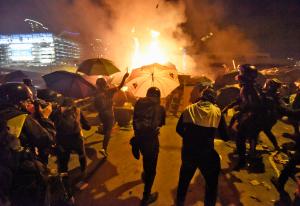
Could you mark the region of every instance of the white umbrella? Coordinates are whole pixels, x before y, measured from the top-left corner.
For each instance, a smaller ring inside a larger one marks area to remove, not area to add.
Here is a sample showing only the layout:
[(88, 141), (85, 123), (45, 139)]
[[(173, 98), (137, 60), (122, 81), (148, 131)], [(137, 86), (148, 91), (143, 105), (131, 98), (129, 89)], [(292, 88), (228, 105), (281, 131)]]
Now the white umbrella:
[(145, 97), (148, 89), (154, 86), (159, 88), (161, 92), (161, 97), (163, 98), (168, 96), (173, 90), (179, 86), (178, 74), (176, 68), (173, 66), (165, 66), (158, 64), (152, 64), (150, 65), (144, 66), (140, 68), (136, 69), (133, 70), (129, 78), (128, 77), (127, 85), (130, 91), (137, 97)]

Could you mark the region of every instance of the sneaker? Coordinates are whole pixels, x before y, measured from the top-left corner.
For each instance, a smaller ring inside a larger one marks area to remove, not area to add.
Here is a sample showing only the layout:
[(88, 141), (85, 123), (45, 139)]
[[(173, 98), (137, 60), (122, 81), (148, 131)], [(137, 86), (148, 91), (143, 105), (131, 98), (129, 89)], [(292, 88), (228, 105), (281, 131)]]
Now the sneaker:
[(143, 197), (142, 201), (141, 202), (141, 206), (146, 206), (150, 204), (155, 202), (158, 198), (158, 192), (156, 192), (151, 194), (147, 197)]
[(100, 149), (100, 151), (99, 152), (106, 158), (108, 155), (107, 151), (104, 149)]

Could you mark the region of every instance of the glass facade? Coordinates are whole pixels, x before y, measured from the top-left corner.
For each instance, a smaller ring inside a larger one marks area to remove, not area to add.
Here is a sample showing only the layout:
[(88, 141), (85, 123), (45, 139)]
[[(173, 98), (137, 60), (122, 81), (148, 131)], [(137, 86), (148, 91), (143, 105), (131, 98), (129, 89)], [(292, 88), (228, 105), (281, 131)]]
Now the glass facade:
[(36, 66), (55, 66), (65, 64), (71, 64), (80, 58), (80, 49), (78, 44), (74, 42), (61, 38), (56, 36), (51, 33), (34, 33), (30, 34), (24, 34), (4, 35), (0, 35), (0, 66), (29, 66), (27, 67)]

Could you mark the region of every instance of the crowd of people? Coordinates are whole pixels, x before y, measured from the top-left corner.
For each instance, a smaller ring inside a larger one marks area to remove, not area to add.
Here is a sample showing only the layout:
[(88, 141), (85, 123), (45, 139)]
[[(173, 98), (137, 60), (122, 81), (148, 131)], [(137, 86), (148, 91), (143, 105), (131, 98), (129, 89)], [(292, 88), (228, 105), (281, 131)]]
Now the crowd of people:
[[(175, 201), (177, 206), (184, 206), (185, 200), (190, 182), (198, 168), (205, 179), (205, 191), (204, 206), (215, 206), (217, 198), (218, 178), (221, 169), (220, 162), (220, 158), (217, 152), (214, 148), (214, 140), (217, 131), (222, 140), (227, 141), (231, 138), (236, 141), (236, 151), (239, 157), (237, 162), (232, 169), (238, 171), (250, 164), (254, 164), (257, 159), (257, 155), (256, 148), (260, 132), (264, 132), (273, 144), (276, 151), (282, 150), (271, 130), (279, 118), (287, 115), (295, 127), (295, 133), (294, 138), (296, 141), (295, 153), (284, 168), (279, 178), (270, 179), (282, 197), (290, 195), (284, 190), (285, 184), (290, 176), (294, 174), (296, 166), (299, 162), (299, 156), (298, 123), (300, 119), (300, 110), (288, 106), (286, 102), (281, 98), (279, 90), (282, 83), (276, 79), (268, 79), (262, 89), (256, 83), (256, 79), (258, 75), (257, 69), (253, 65), (246, 64), (239, 66), (239, 75), (236, 77), (239, 83), (240, 89), (240, 97), (221, 110), (216, 103), (217, 93), (212, 87), (207, 87), (203, 89), (194, 103), (184, 109), (179, 119), (176, 127), (176, 131), (182, 138), (182, 145), (181, 156), (182, 162), (179, 174), (179, 178), (176, 199)], [(141, 205), (147, 205), (157, 200), (158, 196), (157, 192), (151, 194), (151, 188), (155, 179), (156, 169), (159, 147), (158, 134), (159, 136), (159, 128), (165, 124), (165, 110), (159, 105), (160, 93), (158, 88), (153, 87), (149, 89), (146, 98), (141, 98), (136, 104), (134, 109), (133, 124), (134, 132), (135, 136), (131, 139), (132, 151), (135, 158), (139, 160), (141, 152), (143, 159), (143, 166), (144, 170), (142, 176), (145, 186)], [(234, 108), (236, 112), (227, 127), (224, 115), (230, 108)], [(246, 150), (246, 141), (249, 140), (250, 148), (248, 156)], [(296, 197), (296, 206), (300, 201)], [(299, 98), (298, 92), (295, 99)]]
[[(79, 109), (75, 106), (74, 101), (70, 98), (58, 96), (57, 93), (50, 91), (41, 98), (33, 95), (32, 89), (25, 84), (21, 83), (9, 83), (1, 85), (0, 92), (1, 97), (0, 108), (1, 118), (0, 151), (0, 205), (50, 205), (62, 205), (62, 202), (73, 202), (72, 197), (72, 193), (67, 174), (68, 170), (68, 164), (70, 157), (70, 153), (74, 151), (79, 155), (80, 166), (82, 173), (82, 179), (84, 179), (86, 172), (86, 158), (81, 127), (82, 128), (89, 130), (90, 126)], [(55, 155), (57, 159), (58, 174), (52, 174), (47, 167), (49, 156), (50, 154)], [(56, 194), (50, 199), (50, 191), (65, 191), (60, 194)], [(57, 184), (49, 185), (51, 181)], [(62, 190), (56, 190), (59, 185)]]
[[(26, 206), (51, 205), (74, 205), (73, 193), (68, 174), (68, 165), (72, 151), (78, 154), (83, 184), (87, 175), (87, 163), (82, 129), (89, 130), (91, 127), (82, 112), (76, 105), (73, 99), (62, 96), (50, 90), (39, 96), (30, 80), (26, 79), (23, 83), (7, 83), (0, 86), (0, 205)], [(273, 178), (272, 182), (280, 194), (287, 194), (284, 189), (285, 184), (295, 169), (300, 160), (300, 144), (297, 139), (299, 134), (298, 122), (300, 121), (300, 111), (296, 106), (290, 107), (282, 99), (279, 92), (282, 83), (276, 79), (268, 79), (263, 88), (257, 87), (256, 80), (258, 72), (254, 66), (246, 64), (240, 66), (237, 78), (240, 86), (240, 97), (222, 110), (216, 103), (217, 92), (211, 87), (202, 88), (198, 98), (181, 113), (175, 130), (182, 138), (181, 163), (176, 199), (176, 205), (181, 206), (185, 205), (185, 200), (190, 182), (198, 168), (205, 179), (205, 191), (204, 206), (215, 206), (217, 198), (218, 178), (221, 169), (219, 156), (214, 147), (214, 140), (217, 132), (224, 141), (235, 138), (236, 144), (236, 151), (239, 158), (233, 169), (238, 171), (254, 161), (257, 156), (256, 147), (260, 131), (264, 132), (278, 151), (282, 150), (271, 130), (281, 116), (287, 116), (295, 127), (296, 152), (284, 168), (279, 178)], [(160, 128), (166, 124), (166, 109), (160, 105), (161, 96), (159, 88), (152, 87), (147, 90), (146, 97), (139, 99), (134, 106), (133, 119), (134, 136), (130, 141), (133, 156), (138, 160), (142, 155), (143, 163), (143, 171), (141, 175), (144, 185), (144, 190), (141, 202), (142, 206), (148, 205), (156, 201), (158, 197), (158, 192), (152, 192), (152, 186), (155, 179), (157, 162), (159, 154), (159, 140)], [(108, 156), (107, 150), (114, 122), (113, 101), (113, 95), (124, 86), (128, 73), (126, 73), (118, 87), (110, 88), (105, 79), (101, 78), (96, 81), (97, 90), (94, 100), (94, 105), (103, 126), (101, 132), (104, 136), (103, 147), (99, 150), (104, 157)], [(50, 154), (57, 157), (57, 173), (53, 174), (47, 167)], [(229, 108), (234, 108), (236, 112), (227, 126), (224, 116)], [(246, 140), (250, 141), (250, 150), (248, 156), (246, 150)], [(300, 93), (295, 98), (298, 102)]]

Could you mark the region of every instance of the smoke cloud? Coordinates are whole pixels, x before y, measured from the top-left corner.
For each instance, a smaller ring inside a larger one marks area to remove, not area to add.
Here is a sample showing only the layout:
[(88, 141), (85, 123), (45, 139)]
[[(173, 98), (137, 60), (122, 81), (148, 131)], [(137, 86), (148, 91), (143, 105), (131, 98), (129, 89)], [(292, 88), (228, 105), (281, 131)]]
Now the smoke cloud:
[[(255, 43), (248, 39), (245, 34), (241, 32), (238, 27), (232, 25), (226, 21), (226, 8), (223, 1), (201, 0), (197, 1), (193, 0), (185, 0), (185, 5), (187, 20), (184, 26), (186, 28), (186, 32), (190, 34), (193, 40), (193, 45), (190, 49), (190, 51), (194, 56), (197, 66), (196, 68), (198, 72), (213, 78), (219, 74), (224, 72), (226, 67), (233, 68), (232, 59), (241, 60), (245, 57), (257, 53), (258, 49)], [(237, 61), (236, 63), (246, 63)]]
[[(197, 75), (202, 74), (213, 77), (219, 72), (223, 72), (218, 63), (227, 63), (238, 56), (242, 56), (251, 53), (255, 53), (257, 49), (256, 45), (252, 42), (236, 27), (224, 22), (226, 15), (226, 11), (222, 1), (206, 0), (91, 0), (58, 0), (54, 1), (40, 0), (26, 0), (26, 5), (21, 3), (14, 8), (15, 11), (25, 12), (29, 13), (38, 10), (40, 14), (32, 17), (43, 22), (52, 30), (59, 27), (63, 30), (78, 32), (81, 34), (78, 38), (84, 45), (83, 57), (86, 58), (101, 53), (104, 57), (112, 59), (122, 70), (131, 66), (134, 49), (134, 38), (138, 38), (143, 48), (143, 42), (149, 43), (151, 38), (150, 33), (151, 30), (160, 31), (159, 39), (162, 49), (166, 51), (171, 62), (182, 72), (188, 72)], [(95, 47), (90, 47), (92, 42)]]

